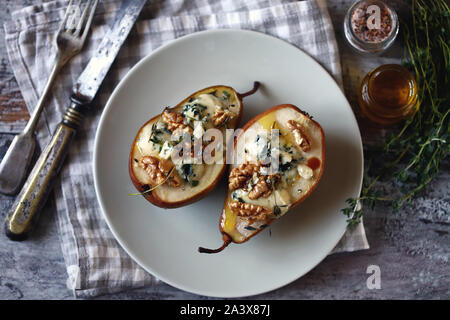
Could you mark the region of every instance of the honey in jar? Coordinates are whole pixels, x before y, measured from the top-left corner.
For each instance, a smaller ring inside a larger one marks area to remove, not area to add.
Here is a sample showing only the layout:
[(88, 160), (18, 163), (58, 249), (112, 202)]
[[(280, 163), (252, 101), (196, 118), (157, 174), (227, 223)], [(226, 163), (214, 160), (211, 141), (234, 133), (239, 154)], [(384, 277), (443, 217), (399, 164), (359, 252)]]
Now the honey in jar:
[(359, 103), (363, 113), (370, 119), (382, 125), (388, 125), (396, 123), (409, 117), (415, 110), (417, 106), (417, 84), (412, 74), (405, 68), (399, 65), (393, 64), (387, 64), (379, 67), (369, 72), (363, 80), (359, 94)]

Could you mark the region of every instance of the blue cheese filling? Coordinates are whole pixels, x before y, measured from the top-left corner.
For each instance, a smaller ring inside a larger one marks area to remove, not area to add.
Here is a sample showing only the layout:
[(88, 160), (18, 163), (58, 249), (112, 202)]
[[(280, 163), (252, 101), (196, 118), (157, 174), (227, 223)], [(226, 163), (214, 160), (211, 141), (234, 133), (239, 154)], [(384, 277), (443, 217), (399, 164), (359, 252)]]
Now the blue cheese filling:
[[(181, 133), (179, 137), (173, 137), (172, 132), (167, 128), (165, 123), (160, 119), (151, 125), (143, 128), (142, 133), (136, 142), (137, 149), (141, 156), (150, 155), (158, 158), (172, 161), (175, 165), (176, 171), (183, 180), (188, 184), (192, 186), (197, 186), (205, 171), (204, 166), (209, 164), (202, 164), (200, 159), (190, 157), (182, 157), (183, 161), (176, 161), (181, 157), (173, 158), (178, 148), (174, 148), (183, 140)], [(192, 128), (191, 142), (202, 139), (207, 129), (214, 128), (213, 118), (214, 114), (217, 109), (225, 110), (233, 110), (230, 112), (239, 112), (239, 106), (234, 104), (234, 100), (231, 101), (230, 96), (226, 91), (220, 92), (215, 91), (210, 93), (204, 93), (192, 98), (184, 104), (179, 112), (183, 117), (183, 124)]]

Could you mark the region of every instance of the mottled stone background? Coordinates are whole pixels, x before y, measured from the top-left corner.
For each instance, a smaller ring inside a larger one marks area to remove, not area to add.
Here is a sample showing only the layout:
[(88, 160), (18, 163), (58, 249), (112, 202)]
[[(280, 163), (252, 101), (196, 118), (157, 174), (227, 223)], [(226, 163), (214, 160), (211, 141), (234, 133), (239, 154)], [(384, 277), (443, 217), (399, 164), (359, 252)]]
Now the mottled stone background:
[[(426, 194), (419, 198), (409, 207), (395, 213), (388, 207), (379, 206), (373, 211), (368, 211), (365, 220), (367, 235), (371, 246), (370, 250), (352, 253), (336, 254), (328, 257), (312, 271), (300, 279), (280, 289), (252, 298), (269, 299), (450, 299), (449, 247), (450, 214), (450, 160), (442, 165), (442, 172), (431, 185)], [(66, 273), (58, 236), (53, 203), (49, 203), (43, 211), (35, 231), (27, 242), (12, 242), (0, 231), (0, 299), (73, 299), (71, 291), (66, 288)], [(363, 76), (372, 68), (385, 63), (399, 63), (402, 52), (399, 41), (382, 56), (368, 58), (357, 55), (346, 45), (342, 32), (342, 23), (346, 10), (353, 1), (349, 0), (328, 0), (328, 7), (333, 20), (340, 48), (346, 94), (356, 113), (365, 145), (378, 141), (385, 133), (360, 116), (356, 102), (355, 94)], [(13, 137), (11, 133), (20, 131), (28, 118), (28, 114), (10, 67), (3, 43), (0, 48), (0, 158), (4, 155)], [(205, 297), (189, 294), (162, 283), (153, 287), (100, 297), (104, 299), (205, 299)], [(9, 18), (10, 12), (35, 2), (30, 0), (0, 0), (0, 23)], [(366, 270), (369, 265), (379, 265), (381, 270), (381, 289), (369, 290), (366, 285), (367, 277)], [(0, 195), (0, 208), (2, 222), (12, 202), (13, 198)], [(406, 9), (402, 0), (388, 1), (403, 17)], [(0, 30), (1, 42), (4, 38), (4, 31)]]

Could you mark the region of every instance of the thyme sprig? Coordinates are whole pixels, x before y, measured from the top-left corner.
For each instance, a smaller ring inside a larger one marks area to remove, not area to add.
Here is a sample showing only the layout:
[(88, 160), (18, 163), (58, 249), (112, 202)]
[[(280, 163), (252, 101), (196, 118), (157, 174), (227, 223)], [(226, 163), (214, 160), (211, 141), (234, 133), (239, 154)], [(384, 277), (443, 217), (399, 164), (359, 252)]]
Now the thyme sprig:
[[(376, 174), (371, 174), (370, 169), (365, 173), (363, 188), (360, 197), (347, 199), (347, 207), (341, 211), (348, 217), (348, 227), (356, 226), (363, 216), (365, 207), (373, 208), (380, 201), (390, 202), (395, 210), (400, 209), (403, 205), (411, 203), (414, 198), (419, 195), (438, 174), (442, 162), (450, 154), (450, 129), (449, 125), (450, 111), (450, 10), (445, 0), (409, 0), (411, 8), (411, 20), (409, 24), (402, 21), (402, 28), (404, 33), (405, 56), (404, 65), (415, 74), (418, 90), (420, 104), (414, 114), (408, 119), (397, 133), (393, 133), (384, 143), (381, 147), (373, 147), (368, 153), (374, 153), (373, 157), (368, 156), (369, 162), (376, 161), (380, 162), (376, 167)], [(377, 185), (377, 181), (388, 180), (400, 191), (398, 195), (386, 197), (387, 192)]]
[(131, 193), (127, 195), (130, 196), (143, 195), (148, 193), (154, 190), (162, 185), (166, 182), (167, 182), (175, 168), (176, 167), (172, 167), (166, 176), (163, 181), (158, 184), (157, 184), (151, 188), (148, 189), (142, 192), (136, 193)]

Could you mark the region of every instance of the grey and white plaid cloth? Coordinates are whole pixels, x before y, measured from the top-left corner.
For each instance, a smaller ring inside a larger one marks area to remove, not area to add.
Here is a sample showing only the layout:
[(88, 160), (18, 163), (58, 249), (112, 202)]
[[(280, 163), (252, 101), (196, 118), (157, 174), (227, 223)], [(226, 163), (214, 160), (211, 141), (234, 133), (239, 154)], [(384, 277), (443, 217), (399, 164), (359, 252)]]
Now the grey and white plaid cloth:
[[(283, 0), (154, 0), (147, 3), (136, 25), (119, 54), (102, 88), (94, 102), (95, 106), (89, 114), (74, 143), (55, 189), (58, 223), (63, 254), (67, 266), (68, 278), (67, 284), (77, 297), (87, 297), (116, 292), (129, 288), (150, 286), (157, 280), (137, 265), (118, 244), (104, 221), (96, 197), (93, 183), (92, 160), (95, 132), (102, 109), (115, 86), (135, 63), (158, 47), (184, 35), (207, 29), (226, 28), (257, 30), (288, 41), (307, 52), (323, 65), (342, 87), (340, 63), (333, 27), (324, 0), (293, 1)], [(53, 41), (68, 2), (59, 0), (28, 7), (13, 13), (11, 21), (5, 22), (6, 43), (12, 68), (28, 108), (32, 112), (52, 67), (54, 54)], [(45, 109), (38, 128), (38, 141), (42, 147), (47, 143), (67, 104), (72, 85), (79, 75), (110, 25), (122, 1), (116, 0), (102, 0), (97, 10), (91, 34), (82, 53), (72, 59), (58, 76), (53, 89), (53, 95)], [(347, 233), (333, 252), (361, 250), (369, 248), (362, 223), (357, 229)]]

